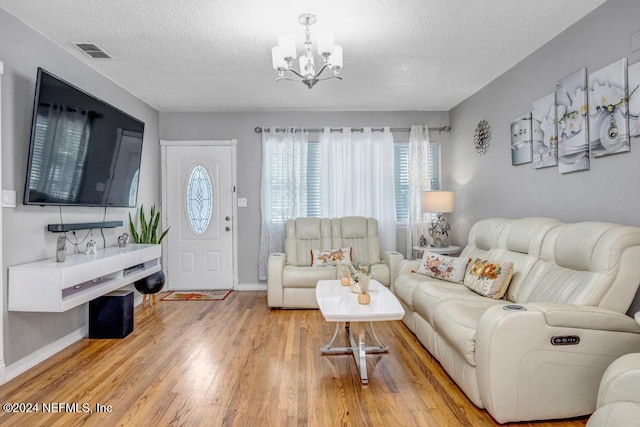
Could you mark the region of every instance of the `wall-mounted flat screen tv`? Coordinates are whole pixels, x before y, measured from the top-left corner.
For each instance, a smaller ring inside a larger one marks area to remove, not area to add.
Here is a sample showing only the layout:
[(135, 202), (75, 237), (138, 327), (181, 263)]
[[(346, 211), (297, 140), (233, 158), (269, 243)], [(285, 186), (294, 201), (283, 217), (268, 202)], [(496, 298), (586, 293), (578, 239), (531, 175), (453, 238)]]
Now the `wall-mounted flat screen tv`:
[(24, 198), (24, 205), (64, 205), (87, 206), (136, 207), (144, 128), (144, 123), (137, 119), (44, 70), (39, 67), (37, 76)]

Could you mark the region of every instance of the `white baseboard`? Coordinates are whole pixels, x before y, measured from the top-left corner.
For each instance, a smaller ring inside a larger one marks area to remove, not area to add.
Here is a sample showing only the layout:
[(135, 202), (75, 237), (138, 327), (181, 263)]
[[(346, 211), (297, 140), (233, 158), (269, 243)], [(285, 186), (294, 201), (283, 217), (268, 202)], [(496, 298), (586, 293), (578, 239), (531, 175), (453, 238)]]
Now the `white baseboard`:
[(6, 368), (3, 360), (0, 364), (0, 384), (3, 384), (7, 381), (6, 376)]
[(266, 283), (240, 283), (238, 284), (237, 284), (234, 290), (239, 291), (266, 291), (267, 287)]
[(62, 350), (76, 342), (86, 337), (88, 333), (88, 327), (85, 326), (46, 346), (40, 349), (18, 361), (6, 367), (3, 383), (4, 383), (18, 376)]

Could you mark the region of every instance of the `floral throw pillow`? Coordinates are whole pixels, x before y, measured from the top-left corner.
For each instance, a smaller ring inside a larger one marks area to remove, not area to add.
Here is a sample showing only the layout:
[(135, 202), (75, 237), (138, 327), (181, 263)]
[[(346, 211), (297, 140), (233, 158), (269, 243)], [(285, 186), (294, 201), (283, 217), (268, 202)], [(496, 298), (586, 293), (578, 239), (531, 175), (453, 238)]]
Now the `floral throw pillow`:
[(513, 274), (513, 262), (493, 262), (476, 258), (470, 265), (464, 278), (464, 285), (473, 291), (481, 295), (495, 299), (500, 299), (506, 292)]
[(311, 267), (318, 267), (341, 264), (350, 264), (352, 260), (351, 254), (352, 250), (351, 247), (335, 249), (311, 249)]
[(452, 257), (433, 253), (425, 251), (420, 265), (417, 271), (417, 273), (444, 280), (456, 283), (462, 283), (464, 278), (467, 265), (471, 259), (467, 257)]

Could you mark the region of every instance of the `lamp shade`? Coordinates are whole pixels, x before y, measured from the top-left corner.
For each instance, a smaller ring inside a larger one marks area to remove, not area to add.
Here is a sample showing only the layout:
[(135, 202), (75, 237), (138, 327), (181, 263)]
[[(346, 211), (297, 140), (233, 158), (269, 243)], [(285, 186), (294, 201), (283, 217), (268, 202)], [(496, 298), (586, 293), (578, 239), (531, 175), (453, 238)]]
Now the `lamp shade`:
[(287, 68), (287, 64), (285, 60), (281, 55), (279, 46), (277, 46), (272, 48), (272, 65), (275, 70), (284, 70)]
[(321, 55), (329, 55), (332, 53), (334, 46), (334, 38), (332, 33), (327, 31), (320, 31), (318, 34), (318, 53)]
[(295, 41), (294, 37), (290, 35), (280, 35), (279, 38), (279, 45), (280, 53), (284, 59), (295, 59), (297, 56), (296, 50)]
[(455, 204), (455, 193), (451, 191), (426, 191), (422, 193), (422, 208), (423, 212), (434, 213), (449, 213), (454, 212)]
[(329, 57), (328, 61), (331, 65), (331, 68), (335, 70), (335, 69), (340, 70), (343, 66), (343, 51), (341, 46), (334, 45), (333, 50), (330, 56)]

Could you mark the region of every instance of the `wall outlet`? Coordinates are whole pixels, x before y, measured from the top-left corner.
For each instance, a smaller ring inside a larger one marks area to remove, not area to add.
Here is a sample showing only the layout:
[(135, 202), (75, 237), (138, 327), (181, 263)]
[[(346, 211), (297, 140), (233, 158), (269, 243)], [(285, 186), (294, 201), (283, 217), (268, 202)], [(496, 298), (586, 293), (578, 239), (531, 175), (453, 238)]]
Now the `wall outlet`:
[(237, 206), (240, 207), (247, 207), (247, 198), (238, 198), (237, 201)]
[(2, 201), (2, 206), (4, 207), (15, 208), (16, 206), (16, 191), (14, 190), (3, 190), (2, 195), (3, 196)]

